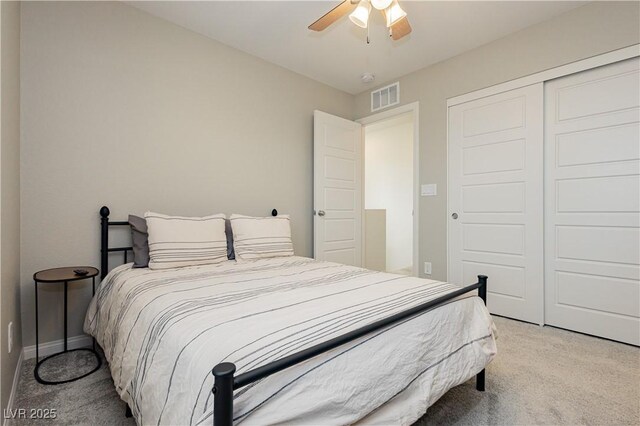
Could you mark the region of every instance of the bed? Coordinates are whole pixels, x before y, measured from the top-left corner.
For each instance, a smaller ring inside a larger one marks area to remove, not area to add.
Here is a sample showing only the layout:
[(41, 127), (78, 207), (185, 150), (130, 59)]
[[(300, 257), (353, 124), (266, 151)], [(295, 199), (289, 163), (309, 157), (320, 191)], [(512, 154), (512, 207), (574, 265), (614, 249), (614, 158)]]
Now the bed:
[[(424, 414), (427, 408), (451, 388), (478, 375), (478, 389), (484, 390), (484, 368), (496, 355), (495, 328), (483, 300), (471, 291), (486, 292), (486, 276), (469, 287), (385, 273), (295, 256), (238, 263), (234, 262), (158, 271), (132, 268), (129, 262), (114, 268), (102, 281), (90, 305), (85, 322), (85, 331), (95, 337), (104, 351), (118, 393), (127, 404), (139, 424), (352, 424), (411, 424)], [(103, 254), (128, 248), (108, 248), (108, 226), (127, 223), (108, 221), (108, 209), (103, 218)]]

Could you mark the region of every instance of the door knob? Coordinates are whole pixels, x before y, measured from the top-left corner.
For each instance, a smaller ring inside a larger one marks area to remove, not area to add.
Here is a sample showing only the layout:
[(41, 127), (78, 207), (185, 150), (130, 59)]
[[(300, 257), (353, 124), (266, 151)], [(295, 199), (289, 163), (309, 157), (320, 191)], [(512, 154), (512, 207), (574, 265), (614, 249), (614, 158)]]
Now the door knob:
[(454, 212), (451, 216), (452, 218), (452, 219), (456, 220), (458, 218), (458, 214)]
[(318, 216), (322, 216), (321, 217), (325, 216), (325, 211), (323, 210), (319, 210), (318, 212)]

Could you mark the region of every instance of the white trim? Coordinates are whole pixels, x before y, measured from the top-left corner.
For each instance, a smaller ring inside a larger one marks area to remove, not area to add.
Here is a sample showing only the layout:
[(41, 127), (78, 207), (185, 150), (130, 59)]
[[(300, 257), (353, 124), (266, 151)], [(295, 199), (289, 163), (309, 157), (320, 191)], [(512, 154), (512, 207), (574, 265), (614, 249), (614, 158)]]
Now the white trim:
[(357, 120), (355, 121), (361, 125), (360, 130), (360, 146), (361, 159), (360, 157), (361, 165), (361, 197), (360, 204), (362, 212), (361, 217), (361, 267), (366, 267), (366, 226), (365, 203), (365, 163), (364, 159), (365, 145), (365, 126)]
[(450, 243), (449, 215), (451, 214), (450, 201), (450, 188), (449, 181), (450, 183), (449, 160), (449, 148), (450, 144), (449, 131), (449, 110), (450, 108), (449, 101), (447, 101), (446, 120), (446, 179), (447, 185), (446, 212), (445, 220), (446, 224), (445, 230), (446, 234), (446, 270), (445, 281), (450, 282), (450, 250), (449, 241)]
[[(407, 104), (381, 112), (356, 120), (356, 122), (360, 123), (363, 127), (370, 124), (397, 116), (406, 113), (412, 113), (413, 124), (414, 128), (413, 133), (414, 140), (413, 144), (414, 148), (413, 153), (414, 180), (413, 185), (414, 185), (413, 210), (413, 257), (412, 274), (419, 277), (419, 265), (420, 261), (419, 254), (419, 246), (420, 238), (419, 227), (420, 181), (419, 177), (420, 171), (420, 162), (419, 151), (420, 139), (419, 116), (419, 102), (417, 102)], [(364, 231), (363, 233), (363, 245), (364, 243)], [(364, 143), (364, 136), (361, 141)]]
[(571, 74), (621, 61), (635, 57), (640, 56), (640, 43), (630, 46), (591, 57), (522, 77), (492, 86), (447, 99), (447, 107), (493, 95), (499, 93), (534, 84), (550, 80)]
[[(40, 358), (60, 352), (64, 350), (64, 339), (57, 340), (39, 344), (39, 354)], [(92, 345), (92, 338), (87, 335), (80, 335), (68, 338), (68, 349), (74, 349), (86, 347)], [(36, 346), (32, 345), (24, 348), (24, 359), (31, 359), (36, 357)]]
[[(18, 359), (14, 373), (14, 376), (11, 390), (6, 409), (14, 409), (15, 397), (17, 393), (17, 387), (19, 383), (20, 376), (24, 359), (24, 350), (22, 350)], [(5, 419), (3, 414), (3, 425), (10, 425), (10, 419)]]

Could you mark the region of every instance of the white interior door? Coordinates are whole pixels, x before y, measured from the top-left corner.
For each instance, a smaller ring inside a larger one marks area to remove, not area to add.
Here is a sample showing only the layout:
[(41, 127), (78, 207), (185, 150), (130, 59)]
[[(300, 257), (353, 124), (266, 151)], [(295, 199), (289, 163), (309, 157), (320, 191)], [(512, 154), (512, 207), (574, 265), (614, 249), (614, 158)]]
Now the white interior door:
[(319, 111), (314, 111), (314, 255), (316, 259), (358, 266), (362, 264), (362, 129), (361, 124)]
[(545, 315), (548, 324), (639, 345), (640, 341), (640, 198), (640, 130), (639, 126), (640, 86), (639, 62), (637, 58), (572, 75), (548, 82), (545, 88), (545, 238), (546, 242)]
[(543, 191), (543, 85), (540, 83), (449, 107), (449, 145), (448, 149), (449, 193), (448, 245), (449, 249), (449, 281), (460, 284), (469, 284), (477, 281), (476, 275), (483, 274), (488, 276), (488, 309), (495, 314), (541, 324), (543, 320)]

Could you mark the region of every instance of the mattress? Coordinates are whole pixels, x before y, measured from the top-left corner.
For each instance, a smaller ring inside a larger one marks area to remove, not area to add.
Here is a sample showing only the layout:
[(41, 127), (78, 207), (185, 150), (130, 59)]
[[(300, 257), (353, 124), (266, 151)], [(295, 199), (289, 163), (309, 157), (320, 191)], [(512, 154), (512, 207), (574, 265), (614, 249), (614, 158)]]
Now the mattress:
[[(448, 283), (402, 276), (300, 257), (285, 257), (157, 271), (133, 268), (128, 264), (117, 267), (101, 282), (87, 312), (84, 328), (103, 348), (118, 394), (130, 406), (138, 424), (212, 424), (213, 400), (211, 391), (213, 384), (212, 367), (223, 361), (235, 363), (239, 374), (456, 290), (458, 286)], [(410, 424), (424, 414), (429, 406), (449, 389), (471, 378), (486, 366), (496, 354), (493, 322), (481, 299), (469, 295), (371, 334), (235, 391), (234, 396), (234, 424), (349, 424), (353, 423)]]

